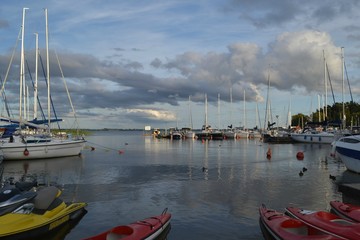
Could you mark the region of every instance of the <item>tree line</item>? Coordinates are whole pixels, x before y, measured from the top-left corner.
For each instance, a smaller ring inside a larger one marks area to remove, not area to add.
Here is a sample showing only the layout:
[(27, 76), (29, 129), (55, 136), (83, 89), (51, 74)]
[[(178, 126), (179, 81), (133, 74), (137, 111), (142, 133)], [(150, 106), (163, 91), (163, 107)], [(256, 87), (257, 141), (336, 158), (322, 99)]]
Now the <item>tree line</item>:
[[(341, 127), (343, 120), (343, 103), (335, 103), (331, 106), (328, 104), (327, 109), (323, 108), (317, 109), (314, 113), (313, 111), (310, 115), (306, 115), (302, 113), (297, 114), (292, 116), (292, 126), (298, 126), (303, 127), (307, 124), (312, 123), (323, 123), (323, 124)], [(360, 104), (359, 104), (352, 101), (344, 103), (345, 117), (345, 127), (354, 126), (359, 126), (360, 122)], [(327, 117), (325, 117), (325, 109), (327, 112)]]

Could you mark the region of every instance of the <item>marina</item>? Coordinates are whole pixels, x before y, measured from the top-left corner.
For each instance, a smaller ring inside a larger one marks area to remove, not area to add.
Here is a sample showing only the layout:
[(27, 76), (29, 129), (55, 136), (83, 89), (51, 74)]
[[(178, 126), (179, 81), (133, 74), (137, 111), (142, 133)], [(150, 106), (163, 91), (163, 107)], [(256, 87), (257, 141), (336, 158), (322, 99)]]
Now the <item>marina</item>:
[[(351, 10), (345, 17), (342, 4), (332, 5), (332, 25), (322, 4), (309, 2), (300, 7), (279, 2), (261, 6), (255, 3), (239, 4), (232, 1), (190, 2), (177, 1), (153, 3), (128, 1), (80, 3), (70, 9), (67, 0), (63, 3), (48, 2), (45, 7), (37, 2), (4, 4), (2, 19), (1, 83), (2, 107), (0, 133), (0, 170), (2, 185), (0, 192), (0, 237), (20, 240), (95, 239), (273, 239), (360, 239), (360, 155), (358, 87), (355, 47), (357, 30), (347, 27), (355, 24), (357, 4), (347, 6)], [(345, 64), (345, 47), (350, 50), (346, 58), (349, 63)], [(339, 29), (347, 29), (347, 35), (339, 34)]]
[[(190, 139), (173, 140), (167, 139), (158, 139), (151, 136), (144, 136), (142, 131), (93, 131), (86, 137), (87, 145), (80, 156), (26, 161), (3, 161), (2, 179), (14, 178), (19, 179), (25, 175), (36, 177), (39, 183), (55, 185), (61, 188), (63, 201), (87, 202), (87, 212), (77, 224), (71, 228), (67, 226), (63, 239), (82, 239), (99, 234), (118, 225), (125, 225), (144, 218), (155, 215), (167, 208), (172, 217), (167, 239), (263, 239), (259, 223), (258, 207), (264, 204), (270, 208), (281, 210), (291, 204), (309, 209), (330, 210), (329, 202), (333, 200), (342, 200), (346, 195), (338, 190), (338, 182), (344, 181), (348, 183), (360, 182), (360, 175), (348, 171), (342, 163), (331, 156), (331, 145), (298, 143), (294, 144), (268, 144), (256, 139), (207, 140), (201, 141)], [(304, 152), (304, 159), (298, 160), (296, 156), (299, 151)], [(271, 158), (266, 157), (269, 147), (272, 151)], [(298, 172), (305, 168), (308, 170), (300, 176)], [(336, 178), (331, 180), (330, 175)]]

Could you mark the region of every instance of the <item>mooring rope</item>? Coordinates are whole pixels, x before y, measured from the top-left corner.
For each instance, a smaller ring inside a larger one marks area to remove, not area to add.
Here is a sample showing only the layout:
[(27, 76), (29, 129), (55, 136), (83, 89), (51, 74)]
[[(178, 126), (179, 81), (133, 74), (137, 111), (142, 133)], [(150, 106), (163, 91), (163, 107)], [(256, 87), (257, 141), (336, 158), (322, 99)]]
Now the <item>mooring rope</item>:
[[(112, 148), (102, 145), (92, 142), (87, 141), (87, 143), (89, 143), (93, 145), (95, 145), (102, 148), (109, 150), (118, 151), (116, 152), (123, 153), (123, 151), (121, 150), (116, 149)], [(93, 150), (95, 150), (95, 148), (90, 146), (92, 149)]]

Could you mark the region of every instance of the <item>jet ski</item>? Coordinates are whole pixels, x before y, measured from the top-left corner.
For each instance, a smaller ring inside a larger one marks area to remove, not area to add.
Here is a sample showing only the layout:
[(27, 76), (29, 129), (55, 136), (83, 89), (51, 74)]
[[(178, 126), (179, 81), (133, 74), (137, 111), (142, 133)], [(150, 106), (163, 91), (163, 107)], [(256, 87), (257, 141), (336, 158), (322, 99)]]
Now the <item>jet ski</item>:
[(28, 182), (24, 181), (25, 182), (16, 182), (14, 185), (12, 182), (8, 183), (0, 189), (0, 216), (5, 214), (11, 212), (21, 205), (27, 202), (30, 202), (37, 194), (33, 191), (29, 191), (31, 190), (37, 186), (37, 182), (33, 181), (32, 182)]
[(86, 213), (85, 208), (87, 204), (82, 202), (78, 203), (66, 203), (59, 198), (61, 192), (56, 186), (51, 186), (47, 187), (40, 188), (35, 194), (37, 195), (30, 201), (22, 204), (12, 211), (0, 216), (0, 239), (28, 239), (48, 233), (71, 221), (75, 221)]

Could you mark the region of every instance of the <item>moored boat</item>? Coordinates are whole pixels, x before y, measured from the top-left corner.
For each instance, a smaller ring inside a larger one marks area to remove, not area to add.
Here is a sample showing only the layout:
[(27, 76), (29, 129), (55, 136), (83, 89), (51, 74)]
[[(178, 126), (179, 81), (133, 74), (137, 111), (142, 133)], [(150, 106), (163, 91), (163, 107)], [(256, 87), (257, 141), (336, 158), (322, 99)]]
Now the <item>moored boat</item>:
[[(28, 8), (23, 8), (22, 22), (23, 22), (21, 29), (22, 35), (21, 55), (20, 56), (21, 62), (19, 67), (20, 71), (19, 88), (20, 86), (19, 105), (19, 115), (16, 119), (17, 127), (20, 131), (17, 136), (11, 135), (9, 140), (4, 141), (0, 143), (0, 149), (3, 154), (5, 160), (21, 160), (28, 159), (51, 158), (79, 155), (85, 144), (83, 137), (73, 138), (69, 136), (65, 139), (59, 139), (53, 136), (50, 125), (52, 121), (51, 116), (51, 110), (56, 111), (50, 108), (51, 103), (50, 86), (50, 77), (49, 60), (47, 16), (47, 9), (45, 9), (46, 24), (46, 47), (47, 59), (46, 76), (48, 88), (47, 91), (48, 95), (47, 99), (48, 109), (48, 114), (47, 119), (38, 120), (37, 117), (38, 112), (37, 107), (38, 102), (35, 101), (34, 106), (34, 119), (30, 121), (27, 120), (27, 116), (25, 106), (25, 91), (21, 91), (27, 87), (25, 76), (25, 65), (24, 32), (25, 13)], [(27, 134), (25, 128), (29, 127), (37, 131), (33, 134)], [(35, 100), (39, 99), (37, 88), (34, 95)], [(9, 119), (11, 123), (10, 126), (14, 127), (13, 121)], [(23, 99), (24, 101), (24, 107), (22, 110)], [(47, 129), (46, 133), (41, 131)], [(60, 119), (55, 120), (60, 122)]]
[(224, 139), (224, 135), (222, 131), (218, 130), (212, 130), (210, 134), (212, 140), (222, 140)]
[(195, 132), (191, 130), (193, 129), (189, 128), (184, 127), (184, 128), (181, 129), (181, 131), (182, 135), (186, 138), (184, 139), (194, 139), (195, 137)]
[(338, 201), (332, 201), (330, 202), (331, 210), (332, 212), (339, 216), (343, 218), (351, 221), (360, 222), (360, 206), (355, 205)]
[(152, 217), (126, 225), (117, 226), (113, 228), (98, 235), (87, 238), (82, 240), (108, 240), (112, 239), (133, 240), (147, 239), (145, 240), (155, 239), (170, 227), (171, 214), (167, 212), (167, 207), (160, 215)]
[(329, 212), (325, 211), (314, 211), (304, 210), (299, 208), (293, 207), (287, 207), (286, 212), (291, 216), (299, 220), (312, 227), (324, 232), (340, 238), (357, 240), (360, 239), (360, 223), (352, 222), (354, 221), (349, 221)]
[(0, 149), (3, 155), (4, 160), (28, 160), (33, 159), (52, 158), (72, 156), (80, 155), (81, 151), (84, 147), (86, 142), (83, 138), (78, 139), (66, 138), (44, 137), (36, 137), (32, 136), (28, 137), (20, 137), (14, 136), (12, 141), (4, 142), (6, 141), (0, 142)]
[(268, 143), (292, 143), (294, 142), (289, 133), (285, 131), (284, 131), (270, 130), (272, 131), (263, 132), (261, 137), (263, 142)]
[(227, 130), (222, 134), (224, 134), (224, 138), (227, 139), (236, 139), (236, 134), (234, 130), (230, 129), (228, 130)]
[(182, 139), (182, 134), (181, 133), (177, 131), (173, 131), (171, 134), (171, 139), (175, 140), (179, 140)]
[(318, 143), (331, 144), (334, 140), (335, 136), (333, 132), (321, 131), (321, 132), (313, 130), (306, 130), (308, 131), (304, 131), (301, 133), (293, 133), (290, 135), (293, 140), (297, 142), (308, 143)]
[(239, 139), (248, 139), (249, 137), (249, 132), (247, 130), (241, 129), (237, 129), (235, 130), (236, 134), (236, 138)]
[(332, 143), (335, 150), (337, 154), (348, 170), (358, 173), (360, 173), (360, 135), (353, 135), (349, 136), (345, 136), (340, 138)]
[(265, 239), (270, 239), (293, 240), (319, 239), (327, 240), (340, 239), (333, 236), (325, 233), (317, 229), (307, 225), (301, 221), (297, 219), (292, 218), (284, 214), (268, 208), (263, 204), (259, 209), (260, 219), (260, 226)]

